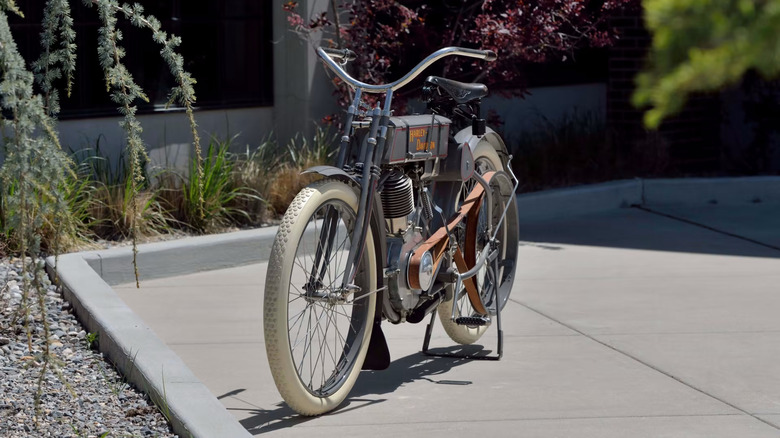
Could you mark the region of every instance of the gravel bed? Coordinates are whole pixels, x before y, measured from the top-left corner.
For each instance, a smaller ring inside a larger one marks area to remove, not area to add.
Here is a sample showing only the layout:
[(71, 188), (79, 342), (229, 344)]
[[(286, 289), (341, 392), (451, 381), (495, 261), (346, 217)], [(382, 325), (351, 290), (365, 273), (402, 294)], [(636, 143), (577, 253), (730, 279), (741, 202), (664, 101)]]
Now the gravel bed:
[(0, 355), (0, 437), (175, 437), (165, 418), (147, 397), (124, 382), (122, 378), (100, 353), (87, 347), (90, 337), (71, 313), (71, 307), (43, 274), (42, 283), (44, 287), (46, 313), (50, 326), (49, 343), (55, 369), (48, 368), (43, 379), (43, 389), (40, 401), (40, 418), (36, 419), (35, 400), (42, 368), (44, 341), (44, 325), (41, 319), (37, 292), (32, 292), (29, 300), (31, 312), (28, 325), (32, 333), (32, 351), (28, 347), (27, 334), (22, 320), (12, 326), (12, 320), (22, 300), (21, 259), (0, 259)]

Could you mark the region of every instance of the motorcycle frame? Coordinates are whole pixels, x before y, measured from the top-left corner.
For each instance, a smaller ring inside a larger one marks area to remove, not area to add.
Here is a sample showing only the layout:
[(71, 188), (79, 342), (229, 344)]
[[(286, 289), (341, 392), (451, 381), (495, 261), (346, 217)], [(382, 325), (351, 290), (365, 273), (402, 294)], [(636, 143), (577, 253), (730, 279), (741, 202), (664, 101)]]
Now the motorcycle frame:
[[(375, 195), (382, 172), (377, 164), (382, 162), (390, 121), (393, 92), (409, 83), (431, 64), (444, 57), (456, 55), (483, 59), (489, 61), (496, 60), (495, 52), (453, 47), (447, 47), (437, 51), (427, 57), (408, 73), (397, 81), (383, 85), (366, 84), (351, 77), (344, 69), (346, 63), (354, 58), (354, 53), (346, 49), (341, 50), (322, 48), (317, 49), (318, 54), (330, 69), (355, 91), (352, 101), (346, 112), (343, 134), (341, 138), (336, 166), (318, 166), (307, 171), (342, 180), (360, 187), (358, 210), (347, 259), (346, 272), (341, 286), (343, 290), (355, 290), (353, 284), (359, 261), (365, 248), (366, 238), (370, 232), (381, 241), (375, 246), (377, 251), (377, 289), (365, 293), (384, 293), (384, 268), (386, 248), (383, 207)], [(383, 106), (374, 108), (367, 113), (371, 118), (366, 142), (362, 142), (355, 163), (347, 163), (347, 154), (351, 146), (354, 123), (362, 101), (363, 93), (384, 94)], [(508, 161), (503, 141), (489, 128), (485, 135), (473, 136), (467, 142), (472, 149), (484, 138), (502, 155), (502, 161)], [(490, 260), (486, 250), (473, 268), (457, 275), (457, 284), (473, 276)], [(325, 240), (332, 240), (331, 223), (335, 218), (325, 216), (321, 248), (331, 249)], [(492, 208), (491, 191), (485, 179), (477, 177), (478, 184), (482, 185), (488, 198), (488, 210)], [(321, 258), (328, 259), (328, 254), (322, 254), (319, 247), (315, 255), (314, 266), (319, 266)], [(376, 322), (381, 318), (379, 312), (391, 310), (382, 305), (382, 300), (378, 300)], [(511, 203), (508, 203), (497, 227), (501, 224)], [(512, 181), (517, 189), (517, 180), (512, 173)], [(495, 232), (490, 230), (491, 237), (495, 240)]]

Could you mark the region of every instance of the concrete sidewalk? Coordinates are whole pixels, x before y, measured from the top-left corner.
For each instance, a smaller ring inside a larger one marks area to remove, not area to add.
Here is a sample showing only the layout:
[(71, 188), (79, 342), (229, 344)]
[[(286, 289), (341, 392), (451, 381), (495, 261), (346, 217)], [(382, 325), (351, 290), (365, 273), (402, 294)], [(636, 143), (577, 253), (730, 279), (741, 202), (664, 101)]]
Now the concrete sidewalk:
[[(282, 403), (268, 371), (262, 337), (262, 297), (266, 263), (142, 282), (140, 291), (127, 284), (113, 288), (253, 435), (273, 431), (280, 436), (459, 436), (474, 434), (545, 437), (780, 437), (780, 203), (757, 203), (740, 206), (707, 205), (698, 207), (653, 206), (651, 210), (619, 209), (561, 220), (524, 224), (518, 274), (511, 300), (505, 311), (505, 357), (500, 363), (427, 358), (419, 353), (425, 325), (384, 325), (394, 362), (386, 372), (363, 372), (347, 402), (336, 413), (316, 418), (300, 418)], [(435, 348), (452, 346), (437, 324), (432, 343)], [(490, 350), (496, 341), (491, 329), (481, 342)]]

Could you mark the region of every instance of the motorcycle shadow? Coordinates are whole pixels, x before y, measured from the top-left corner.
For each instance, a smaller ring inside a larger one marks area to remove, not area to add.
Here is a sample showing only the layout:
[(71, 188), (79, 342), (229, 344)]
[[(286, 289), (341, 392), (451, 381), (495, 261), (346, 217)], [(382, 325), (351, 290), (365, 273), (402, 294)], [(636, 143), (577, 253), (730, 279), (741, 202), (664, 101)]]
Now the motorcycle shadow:
[[(450, 384), (471, 384), (467, 381), (435, 380), (436, 377), (446, 373), (453, 368), (472, 361), (473, 359), (445, 357), (438, 357), (417, 352), (391, 362), (389, 369), (378, 371), (363, 371), (357, 381), (345, 403), (349, 402), (357, 397), (361, 397), (369, 395), (379, 395), (393, 392), (401, 386), (420, 380), (425, 380), (433, 383)], [(487, 355), (491, 352), (480, 345), (465, 345), (430, 349), (429, 353), (435, 354)]]
[[(470, 359), (430, 356), (418, 352), (393, 361), (386, 370), (376, 371), (362, 371), (350, 394), (340, 407), (324, 416), (336, 416), (369, 406), (381, 403), (388, 399), (376, 396), (392, 393), (403, 385), (422, 380), (442, 384), (468, 385), (470, 381), (436, 380), (436, 377), (444, 374), (456, 367), (472, 361)], [(256, 435), (291, 427), (317, 419), (319, 417), (305, 417), (298, 414), (282, 402), (278, 404), (278, 408), (269, 410), (261, 409), (252, 410), (254, 415), (239, 421), (251, 434)], [(430, 353), (463, 354), (489, 354), (489, 351), (478, 345), (470, 345), (431, 349)]]

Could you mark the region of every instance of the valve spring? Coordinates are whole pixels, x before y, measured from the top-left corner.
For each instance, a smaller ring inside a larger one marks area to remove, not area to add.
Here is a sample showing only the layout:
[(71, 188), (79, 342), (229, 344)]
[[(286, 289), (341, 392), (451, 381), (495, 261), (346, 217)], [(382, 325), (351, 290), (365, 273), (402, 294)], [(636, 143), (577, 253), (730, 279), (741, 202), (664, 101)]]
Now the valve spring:
[(412, 180), (402, 173), (397, 172), (389, 176), (385, 182), (381, 197), (385, 218), (390, 219), (406, 217), (414, 211), (414, 200)]
[(422, 201), (423, 211), (426, 219), (429, 220), (433, 219), (433, 212), (431, 204), (431, 202), (425, 191), (421, 192), (422, 197)]

